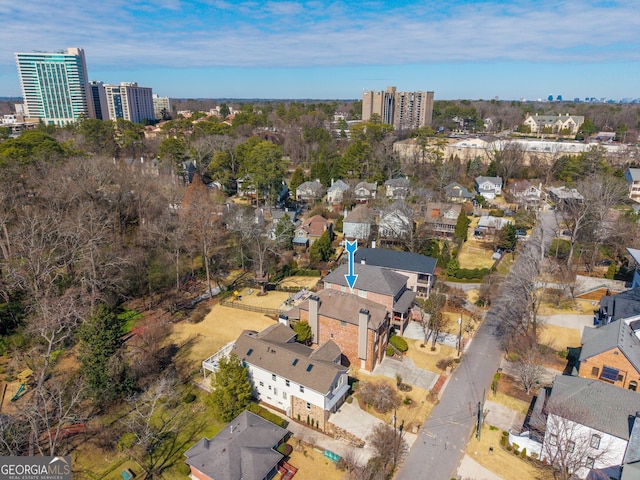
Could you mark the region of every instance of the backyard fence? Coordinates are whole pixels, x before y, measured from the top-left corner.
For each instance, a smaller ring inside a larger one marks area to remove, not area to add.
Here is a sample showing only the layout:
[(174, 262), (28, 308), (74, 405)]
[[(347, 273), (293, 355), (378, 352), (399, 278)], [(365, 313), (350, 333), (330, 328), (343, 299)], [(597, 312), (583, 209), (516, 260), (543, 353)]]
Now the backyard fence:
[(254, 306), (241, 303), (237, 301), (224, 300), (220, 302), (220, 305), (233, 308), (260, 313), (263, 313), (267, 315), (277, 315), (280, 313), (278, 309), (262, 307)]

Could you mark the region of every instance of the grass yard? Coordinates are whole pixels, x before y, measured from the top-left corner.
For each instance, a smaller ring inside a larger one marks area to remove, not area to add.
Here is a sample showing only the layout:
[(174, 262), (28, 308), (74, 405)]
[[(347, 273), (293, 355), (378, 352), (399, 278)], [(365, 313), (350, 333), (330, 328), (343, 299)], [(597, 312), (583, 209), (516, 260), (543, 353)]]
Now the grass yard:
[[(504, 480), (525, 480), (543, 478), (544, 472), (530, 461), (517, 456), (503, 448), (500, 443), (502, 436), (502, 431), (499, 429), (492, 430), (488, 425), (484, 425), (481, 432), (481, 439), (477, 441), (475, 434), (470, 440), (467, 445), (466, 453), (481, 465), (495, 473)], [(490, 447), (494, 447), (491, 453)]]
[(491, 268), (495, 261), (491, 258), (493, 253), (492, 249), (487, 247), (487, 243), (478, 240), (474, 238), (469, 238), (462, 246), (458, 256), (458, 260), (461, 268), (471, 269), (478, 268)]
[(551, 325), (544, 325), (540, 334), (540, 342), (549, 346), (557, 351), (562, 351), (569, 347), (579, 347), (581, 344), (581, 332), (576, 329)]
[[(523, 400), (516, 398), (505, 393), (499, 389), (495, 395), (491, 392), (487, 393), (487, 399), (500, 404), (511, 409), (520, 413), (526, 415), (529, 408), (529, 403)], [(505, 380), (501, 379), (501, 383)], [(524, 390), (523, 393), (524, 396)]]
[[(341, 480), (345, 478), (345, 472), (337, 469), (335, 463), (324, 456), (323, 453), (316, 450), (310, 445), (301, 443), (302, 451), (296, 451), (297, 442), (295, 438), (291, 438), (287, 443), (294, 448), (287, 462), (299, 469), (294, 478), (297, 480), (314, 480), (318, 479), (329, 480)], [(274, 478), (279, 480), (282, 476), (278, 473)]]
[(184, 353), (188, 361), (193, 363), (193, 369), (199, 369), (202, 361), (214, 354), (222, 347), (239, 336), (244, 329), (260, 331), (277, 321), (261, 313), (246, 311), (216, 304), (201, 323), (189, 323), (184, 321), (173, 326), (173, 331), (168, 340), (180, 346), (188, 346), (188, 351)]
[(430, 371), (438, 373), (444, 373), (436, 365), (439, 360), (450, 358), (457, 358), (457, 349), (444, 345), (438, 345), (435, 354), (431, 353), (428, 348), (426, 349), (422, 349), (418, 346), (422, 343), (420, 340), (406, 339), (409, 347), (406, 355), (411, 358), (417, 367)]
[(285, 277), (279, 284), (283, 287), (293, 287), (311, 289), (316, 287), (317, 283), (321, 277), (303, 276), (293, 276), (289, 277)]
[(547, 316), (558, 314), (593, 314), (596, 309), (597, 311), (597, 305), (594, 305), (592, 301), (586, 300), (564, 301), (559, 307), (549, 302), (543, 302), (541, 305), (539, 314)]
[(291, 294), (286, 292), (278, 291), (270, 291), (263, 295), (257, 295), (261, 292), (259, 288), (251, 287), (247, 287), (238, 291), (240, 298), (236, 299), (232, 296), (227, 300), (232, 301), (240, 302), (241, 304), (259, 307), (277, 309), (288, 299)]

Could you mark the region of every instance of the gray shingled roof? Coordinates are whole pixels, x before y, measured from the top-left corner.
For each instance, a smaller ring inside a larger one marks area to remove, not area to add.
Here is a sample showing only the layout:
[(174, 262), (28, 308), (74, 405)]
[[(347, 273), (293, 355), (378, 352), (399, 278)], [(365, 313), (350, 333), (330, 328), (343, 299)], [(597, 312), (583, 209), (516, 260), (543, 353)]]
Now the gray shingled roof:
[(276, 465), (284, 456), (272, 449), (288, 434), (288, 431), (248, 411), (244, 411), (228, 424), (223, 430), (210, 440), (203, 438), (185, 453), (187, 463), (210, 477), (219, 480), (262, 480)]
[(631, 432), (627, 449), (625, 453), (624, 462), (626, 464), (632, 463), (636, 463), (640, 462), (640, 417), (636, 416), (633, 423)]
[[(408, 278), (405, 276), (388, 269), (375, 266), (357, 263), (353, 266), (354, 273), (358, 275), (354, 287), (356, 289), (373, 292), (394, 297), (403, 289), (405, 288)], [(344, 275), (348, 274), (348, 264), (342, 264), (322, 279), (326, 283), (330, 283), (349, 287)]]
[(356, 263), (360, 263), (364, 259), (366, 264), (396, 270), (401, 270), (423, 274), (428, 274), (433, 275), (435, 270), (437, 260), (433, 258), (415, 253), (377, 248), (358, 248), (353, 256)]
[[(579, 360), (582, 361), (617, 347), (635, 368), (637, 372), (640, 372), (640, 340), (634, 333), (630, 325), (621, 320), (593, 329), (585, 329), (583, 333), (582, 342), (582, 347)], [(637, 408), (640, 410), (640, 400)]]
[(344, 219), (343, 223), (362, 223), (375, 224), (375, 214), (374, 210), (365, 205), (357, 205), (351, 212), (347, 212), (347, 215)]
[(475, 178), (475, 180), (477, 184), (481, 184), (485, 182), (489, 182), (495, 185), (502, 186), (502, 179), (501, 177), (479, 176)]
[[(313, 356), (314, 350), (299, 343), (282, 341), (287, 336), (284, 332), (293, 330), (282, 324), (274, 324), (262, 332), (244, 331), (237, 339), (232, 350), (240, 360), (244, 360), (248, 364), (258, 367), (322, 394), (328, 393), (331, 389), (339, 375), (346, 372), (348, 368), (324, 359), (322, 354), (318, 357)], [(326, 353), (339, 351), (339, 347), (332, 341), (328, 341), (333, 344), (328, 347)]]
[(554, 404), (573, 409), (577, 412), (584, 412), (584, 419), (575, 418), (584, 425), (625, 440), (629, 440), (631, 429), (629, 417), (633, 417), (640, 408), (640, 399), (637, 392), (623, 389), (598, 380), (588, 379), (577, 377), (559, 375), (555, 377), (548, 401)]
[[(370, 315), (368, 328), (372, 330), (377, 330), (387, 317), (387, 313), (386, 309), (383, 305), (361, 297), (348, 293), (330, 289), (324, 289), (315, 294), (320, 300), (318, 314), (341, 321), (356, 325), (359, 325), (359, 311), (363, 308), (367, 309)], [(300, 304), (299, 310), (309, 311), (309, 299)], [(291, 312), (290, 318), (299, 318), (299, 312)]]
[(640, 314), (640, 288), (635, 288), (613, 295), (604, 296), (600, 301), (600, 310), (603, 314), (606, 308), (606, 316), (611, 315), (612, 317), (611, 321), (615, 321), (619, 319), (623, 319)]

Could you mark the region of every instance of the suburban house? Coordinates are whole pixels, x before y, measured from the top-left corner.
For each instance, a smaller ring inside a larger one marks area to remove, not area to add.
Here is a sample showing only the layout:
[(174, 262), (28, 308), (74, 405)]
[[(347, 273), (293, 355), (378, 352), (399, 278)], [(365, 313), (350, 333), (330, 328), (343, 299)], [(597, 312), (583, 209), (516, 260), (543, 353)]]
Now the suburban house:
[(425, 226), (436, 234), (442, 237), (451, 237), (455, 231), (455, 227), (459, 216), (462, 211), (462, 206), (458, 204), (454, 204), (435, 202), (428, 202), (425, 207)]
[(378, 224), (378, 234), (381, 239), (394, 240), (408, 237), (413, 233), (415, 226), (413, 209), (403, 200), (397, 200), (382, 210), (379, 215)]
[(625, 178), (627, 182), (629, 190), (629, 198), (634, 201), (640, 203), (640, 168), (628, 168), (625, 172)]
[(638, 444), (640, 433), (640, 424), (638, 416), (638, 397), (634, 392), (619, 389), (607, 383), (578, 377), (557, 375), (551, 387), (541, 388), (529, 419), (525, 421), (522, 434), (509, 433), (509, 443), (526, 449), (528, 455), (535, 453), (541, 459), (550, 463), (561, 461), (576, 467), (576, 476), (581, 479), (589, 478), (596, 479), (603, 478), (624, 480), (637, 477), (625, 475), (624, 470), (638, 471), (632, 460), (638, 458)]
[(514, 222), (510, 219), (502, 217), (496, 217), (488, 215), (485, 215), (480, 217), (477, 225), (474, 231), (474, 236), (493, 236), (507, 225)]
[(305, 321), (309, 323), (313, 334), (313, 343), (323, 345), (328, 342), (335, 342), (343, 354), (342, 363), (346, 366), (354, 366), (371, 373), (377, 364), (382, 362), (389, 337), (389, 314), (384, 306), (366, 298), (337, 289), (324, 289), (311, 296), (296, 308), (289, 311), (289, 320), (294, 321)]
[(640, 288), (633, 288), (614, 295), (606, 295), (601, 298), (599, 311), (595, 319), (596, 324), (605, 325), (618, 320), (640, 315)]
[[(412, 308), (417, 294), (407, 287), (409, 277), (389, 269), (357, 262), (353, 267), (354, 274), (357, 275), (352, 293), (360, 299), (367, 299), (383, 306), (390, 316), (391, 325), (402, 335), (412, 315)], [(351, 291), (345, 277), (348, 272), (348, 264), (342, 264), (323, 278), (324, 288), (346, 292)]]
[(318, 179), (312, 181), (308, 181), (303, 183), (297, 187), (296, 192), (296, 200), (301, 201), (307, 202), (311, 203), (316, 202), (321, 200), (325, 192), (325, 188), (324, 187)]
[[(622, 319), (597, 328), (584, 328), (582, 336), (582, 346), (579, 358), (578, 370), (580, 377), (599, 380), (621, 388), (637, 391), (640, 378), (640, 326), (636, 320), (640, 319), (640, 315), (629, 319)], [(633, 325), (638, 325), (638, 332), (634, 332)], [(638, 408), (640, 411), (640, 398), (638, 398)]]
[(374, 211), (365, 204), (356, 206), (351, 212), (345, 211), (343, 222), (343, 230), (344, 238), (348, 240), (360, 240), (367, 241), (375, 233), (376, 221), (376, 215)]
[(285, 413), (289, 417), (304, 422), (312, 420), (323, 431), (330, 414), (336, 411), (343, 403), (349, 390), (347, 368), (341, 365), (342, 352), (339, 346), (329, 338), (315, 349), (295, 342), (296, 333), (289, 327), (281, 322), (270, 326), (261, 332), (244, 330), (235, 342), (231, 350), (248, 368), (255, 398), (264, 403)]
[(563, 203), (573, 202), (582, 203), (584, 197), (574, 188), (567, 188), (565, 185), (560, 187), (551, 187), (547, 188), (548, 195), (550, 200), (557, 204)]
[(332, 178), (331, 186), (327, 190), (327, 202), (331, 205), (339, 204), (343, 202), (345, 193), (351, 189), (350, 185), (340, 179), (334, 182)]
[(359, 248), (355, 251), (354, 258), (354, 263), (371, 265), (391, 270), (407, 277), (407, 288), (416, 293), (417, 297), (424, 298), (428, 298), (435, 279), (435, 271), (437, 260), (433, 258), (415, 253), (378, 248)]
[(502, 189), (503, 183), (501, 177), (494, 177), (480, 176), (475, 178), (475, 189), (477, 193), (485, 198), (490, 200), (495, 199), (496, 196), (500, 196), (502, 193)]
[(446, 200), (449, 202), (462, 203), (473, 200), (473, 194), (469, 192), (466, 188), (457, 182), (454, 182), (444, 187)]
[(530, 127), (531, 133), (541, 133), (567, 135), (571, 135), (575, 136), (584, 122), (584, 116), (572, 115), (567, 114), (563, 115), (527, 115), (522, 125)]
[(185, 452), (186, 462), (191, 468), (190, 478), (197, 480), (265, 480), (273, 478), (283, 457), (276, 449), (280, 444), (285, 442), (289, 435), (288, 431), (249, 411), (244, 411), (233, 420), (212, 439), (203, 438)]
[(319, 215), (315, 215), (302, 221), (295, 229), (293, 242), (294, 246), (301, 247), (310, 247), (314, 242), (320, 238), (325, 231), (329, 231), (330, 236), (333, 237), (333, 224), (325, 218)]
[(514, 198), (519, 201), (530, 202), (537, 202), (541, 197), (542, 191), (541, 186), (537, 187), (527, 180), (517, 180), (508, 185), (508, 190)]
[(396, 178), (385, 181), (386, 197), (389, 199), (396, 200), (400, 199), (405, 200), (409, 196), (410, 192), (410, 180), (406, 177), (399, 177), (401, 178)]
[(271, 240), (275, 240), (276, 236), (276, 229), (278, 224), (284, 217), (288, 217), (292, 225), (296, 226), (299, 222), (298, 217), (298, 212), (293, 209), (284, 208), (282, 209), (273, 209), (270, 211), (271, 217), (271, 222), (267, 230), (267, 235)]
[(354, 191), (354, 196), (357, 203), (367, 203), (372, 200), (376, 198), (377, 188), (377, 182), (372, 183), (366, 182), (360, 182), (355, 186)]

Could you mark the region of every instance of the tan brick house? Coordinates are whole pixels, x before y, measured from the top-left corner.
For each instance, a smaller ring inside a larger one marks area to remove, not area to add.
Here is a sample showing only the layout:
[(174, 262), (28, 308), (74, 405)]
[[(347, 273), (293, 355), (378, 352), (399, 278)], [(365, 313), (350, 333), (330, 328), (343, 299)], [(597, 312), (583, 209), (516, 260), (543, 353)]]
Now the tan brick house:
[(581, 353), (579, 359), (579, 376), (583, 378), (597, 379), (619, 387), (638, 392), (638, 383), (640, 383), (640, 339), (630, 323), (624, 320), (619, 320), (597, 328), (586, 328), (583, 332)]
[(305, 321), (310, 324), (313, 335), (313, 343), (322, 345), (330, 341), (335, 342), (342, 352), (342, 364), (346, 366), (354, 366), (367, 371), (372, 371), (378, 362), (382, 362), (388, 342), (390, 321), (388, 312), (384, 306), (371, 300), (360, 297), (349, 293), (331, 289), (325, 289), (318, 292), (305, 301), (297, 308), (289, 311), (289, 318), (292, 322), (299, 321)]

